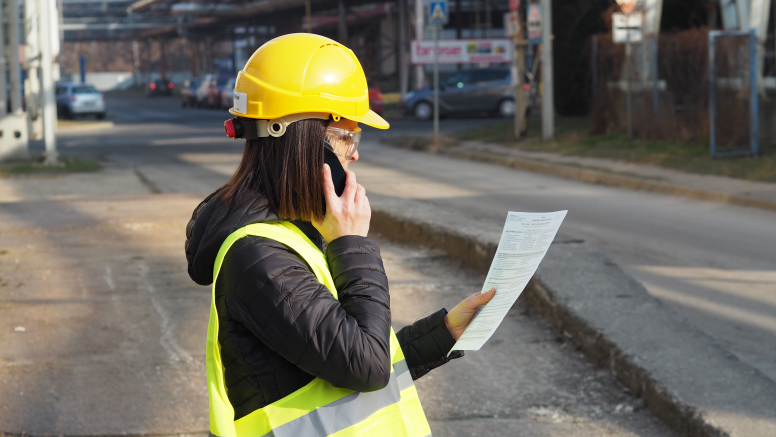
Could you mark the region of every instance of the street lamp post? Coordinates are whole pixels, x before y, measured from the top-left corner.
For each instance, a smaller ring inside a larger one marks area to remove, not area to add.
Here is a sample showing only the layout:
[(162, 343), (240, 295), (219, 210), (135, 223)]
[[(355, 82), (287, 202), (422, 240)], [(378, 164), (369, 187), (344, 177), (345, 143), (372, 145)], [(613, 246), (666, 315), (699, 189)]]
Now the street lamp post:
[(433, 123), (434, 135), (433, 133), (434, 144), (439, 144), (439, 73), (438, 50), (438, 46), (440, 26), (438, 25), (433, 25), (434, 33), (434, 57), (433, 80), (433, 85), (434, 89), (433, 94)]

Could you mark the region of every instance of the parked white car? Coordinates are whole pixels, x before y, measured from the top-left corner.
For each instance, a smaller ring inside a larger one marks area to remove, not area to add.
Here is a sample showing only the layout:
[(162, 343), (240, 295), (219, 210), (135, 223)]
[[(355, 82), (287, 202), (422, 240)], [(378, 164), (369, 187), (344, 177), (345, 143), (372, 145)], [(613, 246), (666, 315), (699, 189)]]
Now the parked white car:
[(103, 119), (106, 113), (106, 109), (104, 95), (91, 85), (82, 83), (58, 83), (55, 88), (57, 111), (59, 116), (67, 119), (71, 119), (78, 115), (94, 115), (98, 119)]

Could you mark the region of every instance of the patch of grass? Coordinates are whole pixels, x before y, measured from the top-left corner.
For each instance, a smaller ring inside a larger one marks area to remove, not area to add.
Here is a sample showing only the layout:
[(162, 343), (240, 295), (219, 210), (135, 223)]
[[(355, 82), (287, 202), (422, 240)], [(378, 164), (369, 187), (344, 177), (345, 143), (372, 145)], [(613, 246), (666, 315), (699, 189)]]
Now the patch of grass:
[(416, 136), (394, 135), (388, 135), (380, 138), (380, 142), (396, 147), (413, 150), (428, 151), (438, 150), (436, 148), (440, 146), (445, 147), (454, 145), (458, 142), (454, 139), (446, 136), (440, 136), (440, 145), (434, 145), (431, 136)]
[(383, 100), (384, 104), (398, 103), (400, 101), (401, 95), (398, 91), (394, 93), (383, 93)]
[(497, 143), (524, 150), (578, 156), (604, 158), (624, 161), (639, 164), (655, 165), (693, 173), (720, 175), (754, 181), (776, 182), (776, 155), (772, 152), (756, 158), (747, 157), (743, 158), (710, 159), (708, 145), (705, 141), (684, 143), (675, 141), (641, 140), (628, 141), (625, 135), (617, 133), (593, 136), (588, 135), (590, 129), (589, 122), (583, 118), (571, 118), (557, 117), (556, 122), (556, 139), (545, 143), (539, 137), (541, 130), (541, 121), (532, 121), (529, 127), (529, 137), (519, 143), (515, 141), (512, 122), (502, 122), (479, 127), (459, 132), (454, 136), (460, 140), (474, 140)]
[(402, 117), (402, 113), (399, 108), (398, 103), (385, 103), (382, 115), (384, 118), (391, 119), (396, 119)]
[[(454, 134), (455, 138), (462, 140), (474, 140), (486, 142), (503, 143), (515, 143), (514, 128), (513, 120), (505, 120), (460, 131)], [(591, 127), (588, 119), (580, 117), (557, 117), (555, 129), (557, 137), (581, 137), (586, 136)], [(541, 119), (533, 119), (529, 121), (529, 140), (537, 138), (541, 132)]]
[(57, 120), (57, 130), (92, 130), (109, 128), (114, 126), (113, 122), (105, 119), (101, 120), (97, 119), (81, 119), (77, 120)]
[(56, 174), (86, 172), (92, 172), (101, 169), (102, 165), (94, 161), (81, 158), (66, 156), (59, 156), (59, 165), (53, 166), (43, 165), (44, 157), (39, 157), (29, 162), (17, 164), (6, 168), (0, 168), (0, 176), (26, 175), (29, 174)]

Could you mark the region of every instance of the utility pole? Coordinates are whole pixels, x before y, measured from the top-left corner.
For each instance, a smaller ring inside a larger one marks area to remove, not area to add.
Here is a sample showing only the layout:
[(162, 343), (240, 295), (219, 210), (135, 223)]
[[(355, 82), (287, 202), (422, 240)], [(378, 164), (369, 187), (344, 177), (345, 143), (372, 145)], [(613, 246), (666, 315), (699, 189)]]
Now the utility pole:
[(306, 24), (306, 29), (307, 33), (312, 33), (311, 10), (311, 0), (305, 0)]
[[(456, 0), (456, 38), (460, 40), (462, 37), (462, 26), (463, 28), (462, 19), (462, 15), (461, 4), (463, 0)], [(462, 64), (458, 63), (457, 66), (457, 70), (462, 70)], [(421, 1), (417, 0), (415, 1)]]
[(514, 115), (514, 137), (519, 140), (527, 131), (527, 124), (524, 116), (527, 104), (523, 87), (523, 83), (525, 72), (525, 48), (527, 43), (524, 37), (522, 22), (519, 10), (514, 11), (517, 16), (517, 22), (513, 39), (514, 44), (515, 82), (514, 96), (516, 105)]
[(407, 57), (408, 45), (407, 37), (408, 35), (408, 28), (407, 24), (408, 16), (408, 0), (398, 0), (398, 36), (397, 40), (398, 46), (398, 63), (399, 87), (400, 95), (402, 96), (407, 93), (409, 84), (408, 76), (409, 76)]
[(486, 38), (491, 38), (492, 36), (491, 31), (492, 27), (491, 10), (490, 0), (485, 0), (485, 17), (486, 19), (485, 24), (486, 34)]
[(348, 33), (346, 17), (346, 9), (344, 4), (344, 0), (338, 0), (337, 4), (338, 8), (338, 39), (340, 43), (346, 46), (348, 45)]
[[(22, 85), (21, 81), (19, 55), (19, 10), (17, 0), (0, 0), (0, 85), (3, 89), (0, 93), (0, 127), (0, 160), (14, 160), (28, 158), (28, 116), (23, 112), (21, 94)], [(6, 76), (10, 87), (10, 97), (6, 91)], [(9, 96), (11, 105), (9, 114), (6, 107)], [(8, 37), (6, 41), (6, 32)]]
[[(415, 35), (417, 40), (424, 40), (424, 13), (423, 0), (415, 0), (414, 7), (415, 5)], [(419, 89), (424, 86), (425, 72), (424, 65), (420, 64), (415, 66), (415, 89)]]
[[(140, 57), (139, 44), (137, 40), (132, 40), (132, 57), (133, 79), (133, 87), (139, 88), (141, 83), (140, 74)], [(193, 58), (197, 58), (195, 55)]]
[(553, 56), (552, 9), (551, 0), (541, 0), (542, 12), (543, 12), (542, 23), (542, 51), (541, 55), (542, 63), (542, 81), (543, 85), (542, 102), (542, 118), (543, 140), (552, 140), (554, 137), (554, 89)]
[(24, 11), (24, 27), (25, 34), (24, 59), (25, 61), (24, 68), (27, 72), (27, 77), (25, 83), (25, 95), (26, 111), (28, 115), (28, 134), (30, 139), (39, 140), (43, 138), (43, 131), (41, 107), (41, 99), (39, 73), (40, 65), (40, 50), (38, 0), (25, 0)]
[(61, 77), (60, 66), (58, 58), (61, 50), (61, 44), (64, 39), (63, 20), (63, 14), (61, 4), (62, 0), (48, 0), (48, 7), (51, 14), (50, 17), (50, 29), (49, 29), (51, 45), (50, 50), (52, 66), (52, 76), (53, 82), (59, 81)]
[(56, 144), (56, 110), (54, 94), (54, 84), (53, 65), (52, 42), (54, 38), (59, 39), (59, 35), (52, 35), (52, 29), (58, 29), (54, 21), (59, 19), (55, 15), (56, 9), (51, 7), (52, 2), (43, 0), (39, 11), (41, 39), (41, 76), (43, 100), (43, 119), (44, 129), (45, 155), (44, 165), (58, 165), (58, 156)]
[(480, 0), (474, 0), (474, 14), (475, 24), (474, 22), (475, 31), (473, 37), (476, 38), (482, 38), (481, 26), (480, 7)]
[(5, 50), (6, 52), (5, 33), (5, 22), (4, 18), (5, 14), (5, 8), (4, 1), (0, 0), (0, 104), (0, 118), (4, 117), (6, 113), (6, 103), (7, 99), (6, 88), (6, 74), (7, 68)]
[[(9, 77), (11, 96), (11, 114), (17, 114), (22, 112), (21, 97), (21, 76), (20, 78), (19, 47), (19, 10), (17, 0), (9, 0), (7, 13), (8, 19), (8, 45), (9, 51), (8, 55), (9, 61)], [(4, 100), (1, 104), (5, 104)]]

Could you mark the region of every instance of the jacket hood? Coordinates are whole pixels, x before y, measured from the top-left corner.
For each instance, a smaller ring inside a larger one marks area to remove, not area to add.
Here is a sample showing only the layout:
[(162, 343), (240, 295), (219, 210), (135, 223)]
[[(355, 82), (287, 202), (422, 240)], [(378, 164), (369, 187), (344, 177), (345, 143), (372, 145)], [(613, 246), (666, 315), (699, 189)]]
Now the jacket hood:
[(213, 280), (213, 269), (216, 257), (224, 240), (234, 231), (251, 223), (275, 220), (279, 217), (270, 211), (266, 199), (262, 197), (254, 197), (243, 202), (239, 202), (239, 206), (234, 208), (227, 205), (220, 199), (220, 189), (204, 199), (194, 211), (186, 229), (186, 236), (185, 251), (188, 264), (188, 272), (191, 278), (199, 285), (210, 285)]
[[(278, 216), (271, 210), (265, 197), (256, 195), (246, 196), (238, 202), (236, 207), (232, 207), (224, 203), (220, 198), (220, 189), (205, 198), (194, 211), (186, 229), (186, 236), (185, 251), (188, 264), (188, 272), (191, 278), (199, 285), (210, 285), (213, 281), (213, 269), (216, 258), (222, 244), (229, 235), (242, 227), (253, 223), (279, 221)], [(292, 222), (315, 244), (325, 253), (327, 243), (310, 222), (294, 221)]]

